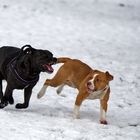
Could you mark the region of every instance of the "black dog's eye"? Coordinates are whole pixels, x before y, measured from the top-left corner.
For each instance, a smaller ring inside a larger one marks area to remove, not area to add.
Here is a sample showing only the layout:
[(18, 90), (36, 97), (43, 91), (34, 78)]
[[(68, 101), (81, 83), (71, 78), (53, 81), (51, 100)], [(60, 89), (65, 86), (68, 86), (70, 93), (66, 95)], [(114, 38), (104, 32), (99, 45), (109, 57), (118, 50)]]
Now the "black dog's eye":
[(45, 61), (46, 60), (49, 60), (49, 57), (48, 56), (44, 56)]

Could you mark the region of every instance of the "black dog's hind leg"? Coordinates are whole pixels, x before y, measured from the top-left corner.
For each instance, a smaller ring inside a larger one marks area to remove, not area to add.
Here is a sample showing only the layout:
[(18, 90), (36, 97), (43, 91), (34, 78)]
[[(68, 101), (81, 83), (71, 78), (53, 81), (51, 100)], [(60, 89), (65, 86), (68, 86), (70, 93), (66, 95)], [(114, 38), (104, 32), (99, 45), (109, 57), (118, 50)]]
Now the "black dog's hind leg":
[(7, 100), (9, 103), (10, 104), (14, 104), (13, 93), (13, 89), (11, 89), (11, 88), (7, 86), (6, 89), (5, 95), (4, 96)]
[(3, 96), (2, 85), (2, 79), (0, 79), (0, 100), (1, 100)]
[(32, 90), (33, 86), (28, 86), (28, 87), (24, 89), (24, 103), (23, 104), (19, 103), (16, 105), (16, 108), (19, 109), (27, 108), (29, 106), (29, 102), (32, 92)]
[(12, 104), (14, 103), (14, 100), (12, 96), (13, 89), (12, 89), (7, 85), (5, 92), (5, 95), (2, 97), (0, 105), (0, 108), (3, 108), (8, 105), (8, 101), (11, 105)]

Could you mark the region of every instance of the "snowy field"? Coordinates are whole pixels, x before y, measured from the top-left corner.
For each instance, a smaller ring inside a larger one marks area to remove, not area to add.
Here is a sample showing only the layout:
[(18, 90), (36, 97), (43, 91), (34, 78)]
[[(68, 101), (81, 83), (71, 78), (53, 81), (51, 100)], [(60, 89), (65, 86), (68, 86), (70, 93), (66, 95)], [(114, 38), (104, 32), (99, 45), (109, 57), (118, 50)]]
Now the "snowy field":
[[(83, 140), (140, 140), (140, 1), (138, 0), (0, 0), (0, 46), (9, 45), (20, 47), (26, 44), (30, 44), (36, 48), (47, 49), (53, 52), (54, 56), (58, 57), (63, 56), (80, 59), (88, 64), (92, 67), (104, 71), (108, 71), (114, 76), (114, 80), (110, 83), (111, 89), (111, 94), (109, 102), (109, 107), (107, 115), (108, 125), (103, 125), (99, 124), (99, 100), (88, 100), (84, 101), (81, 107), (81, 119), (77, 120), (72, 120), (72, 114), (77, 91), (78, 90), (66, 87), (60, 97), (56, 93), (54, 88), (48, 88), (45, 96), (39, 100), (36, 97), (46, 78), (51, 78), (61, 65), (54, 65), (55, 72), (50, 75), (46, 73), (41, 73), (39, 82), (37, 84), (34, 88), (29, 108), (22, 110), (18, 110), (12, 105), (0, 110), (0, 140)], [(23, 91), (14, 90), (15, 103), (23, 101)], [(4, 81), (4, 88), (6, 84)]]

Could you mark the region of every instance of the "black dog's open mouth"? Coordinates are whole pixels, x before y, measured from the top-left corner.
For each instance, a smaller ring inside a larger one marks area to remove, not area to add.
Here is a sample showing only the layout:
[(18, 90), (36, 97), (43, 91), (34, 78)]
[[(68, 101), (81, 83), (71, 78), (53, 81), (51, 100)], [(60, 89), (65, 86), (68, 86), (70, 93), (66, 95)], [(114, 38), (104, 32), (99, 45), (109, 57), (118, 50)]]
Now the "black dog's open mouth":
[(54, 70), (51, 65), (52, 64), (43, 64), (42, 66), (44, 70), (45, 71), (49, 73), (52, 73)]

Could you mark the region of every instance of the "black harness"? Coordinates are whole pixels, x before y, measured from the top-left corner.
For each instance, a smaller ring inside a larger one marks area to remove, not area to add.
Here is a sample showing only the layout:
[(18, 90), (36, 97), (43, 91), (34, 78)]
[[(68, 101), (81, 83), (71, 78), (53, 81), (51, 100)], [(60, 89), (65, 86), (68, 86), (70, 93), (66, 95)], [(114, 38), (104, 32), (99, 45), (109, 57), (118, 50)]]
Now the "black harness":
[(2, 73), (5, 79), (7, 79), (7, 74), (6, 73), (7, 71), (6, 70), (9, 63), (14, 57), (19, 55), (20, 54), (20, 50), (16, 52), (11, 55), (10, 55), (6, 58), (2, 64), (2, 68), (1, 66), (2, 70)]
[(3, 69), (3, 73), (7, 80), (7, 74), (4, 72), (6, 72), (6, 68), (10, 70), (15, 78), (21, 83), (26, 86), (31, 84), (35, 84), (39, 79), (39, 75), (35, 75), (32, 79), (28, 80), (26, 80), (22, 77), (21, 76), (17, 71), (15, 67), (18, 56), (19, 58), (20, 52), (21, 51), (19, 51), (15, 53), (9, 57), (5, 60), (2, 67)]
[(39, 75), (34, 76), (31, 80), (26, 80), (22, 78), (15, 68), (16, 61), (17, 57), (16, 57), (12, 59), (9, 64), (9, 68), (14, 75), (17, 80), (21, 82), (22, 82), (22, 84), (26, 85), (35, 84), (39, 79)]

